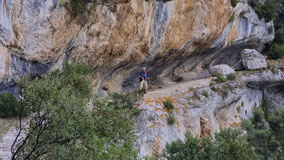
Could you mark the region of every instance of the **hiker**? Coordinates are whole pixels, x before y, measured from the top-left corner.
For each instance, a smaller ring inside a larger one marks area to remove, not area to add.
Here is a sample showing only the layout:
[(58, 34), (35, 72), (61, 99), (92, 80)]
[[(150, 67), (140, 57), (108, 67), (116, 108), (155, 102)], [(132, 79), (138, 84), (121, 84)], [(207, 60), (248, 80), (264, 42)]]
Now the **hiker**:
[(140, 88), (141, 91), (143, 88), (144, 83), (145, 85), (145, 95), (147, 92), (148, 86), (147, 81), (149, 78), (146, 72), (146, 68), (144, 66), (142, 70), (139, 74)]

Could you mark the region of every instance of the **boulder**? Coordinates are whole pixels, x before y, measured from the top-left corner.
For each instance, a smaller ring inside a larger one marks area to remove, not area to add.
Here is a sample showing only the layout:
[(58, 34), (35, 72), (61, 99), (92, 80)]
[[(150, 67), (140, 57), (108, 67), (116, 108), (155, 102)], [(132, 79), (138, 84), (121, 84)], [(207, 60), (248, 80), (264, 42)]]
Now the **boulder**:
[(241, 52), (242, 62), (244, 67), (249, 70), (254, 70), (263, 68), (267, 68), (267, 63), (264, 56), (254, 49), (245, 49)]
[(210, 69), (210, 73), (212, 74), (217, 72), (222, 74), (223, 75), (227, 75), (233, 73), (235, 73), (234, 69), (233, 69), (229, 66), (225, 64), (221, 64), (219, 65), (211, 66)]

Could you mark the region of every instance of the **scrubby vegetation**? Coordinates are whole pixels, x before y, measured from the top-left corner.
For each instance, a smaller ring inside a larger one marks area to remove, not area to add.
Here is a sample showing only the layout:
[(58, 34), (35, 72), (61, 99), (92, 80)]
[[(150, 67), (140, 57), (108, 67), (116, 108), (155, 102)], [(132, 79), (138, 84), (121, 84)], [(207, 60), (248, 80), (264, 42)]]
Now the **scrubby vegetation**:
[[(189, 134), (186, 135), (186, 139), (184, 142), (180, 140), (167, 145), (165, 150), (162, 156), (167, 159), (197, 159), (195, 160), (204, 159), (217, 160), (224, 159), (237, 160), (241, 159), (254, 160), (256, 159), (261, 160), (265, 160), (269, 159), (274, 160), (279, 159), (283, 159), (284, 151), (284, 142), (283, 138), (284, 128), (284, 110), (269, 112), (266, 108), (270, 108), (267, 103), (263, 103), (261, 107), (255, 109), (253, 113), (253, 117), (250, 119), (242, 122), (241, 128), (235, 129), (230, 129), (230, 128), (222, 130), (218, 133), (214, 134), (216, 139), (215, 142), (208, 138), (195, 138)], [(244, 135), (244, 131), (246, 131)]]
[(273, 20), (275, 17), (275, 6), (272, 0), (265, 0), (264, 4), (263, 5), (258, 1), (260, 0), (250, 0), (249, 3), (254, 9), (260, 19), (263, 18), (264, 18), (266, 22)]
[(254, 147), (259, 159), (283, 159), (284, 153), (284, 141), (283, 137), (284, 129), (284, 110), (277, 111), (271, 112), (270, 108), (271, 108), (265, 100), (260, 108), (256, 108), (253, 113), (253, 117), (249, 120), (244, 120), (241, 127), (247, 131), (247, 133), (245, 136), (248, 142)]
[(284, 11), (283, 9), (284, 5), (284, 1), (282, 0), (265, 0), (264, 4), (263, 5), (258, 1), (260, 0), (250, 0), (249, 3), (254, 9), (260, 19), (264, 18), (266, 22), (273, 20), (274, 24), (275, 34), (275, 38), (272, 44), (273, 45), (269, 45), (266, 52), (268, 56), (268, 58), (273, 59), (278, 59), (283, 57), (284, 55)]
[(223, 83), (227, 81), (227, 78), (220, 73), (218, 72), (216, 72), (212, 74), (212, 76), (217, 78), (216, 81), (218, 83)]
[(284, 57), (284, 43), (274, 43), (271, 47), (270, 51), (268, 53), (268, 57), (271, 59), (278, 59)]
[(228, 22), (229, 23), (233, 22), (235, 19), (235, 14), (233, 13), (230, 18)]
[[(67, 64), (63, 71), (57, 71), (53, 73), (44, 75), (41, 79), (37, 78), (31, 81), (25, 78), (20, 82), (21, 91), (20, 93), (23, 100), (20, 108), (24, 107), (30, 109), (33, 113), (31, 114), (29, 128), (26, 132), (26, 136), (22, 138), (17, 137), (12, 147), (12, 159), (70, 159), (71, 156), (74, 159), (135, 159), (136, 155), (136, 151), (132, 145), (135, 140), (135, 136), (131, 119), (134, 115), (134, 110), (129, 106), (131, 102), (127, 100), (120, 100), (122, 96), (114, 96), (111, 98), (102, 98), (91, 95), (90, 88), (90, 83), (88, 79), (89, 69), (82, 65), (69, 65)], [(20, 132), (23, 132), (23, 128), (20, 127)]]
[(29, 113), (28, 109), (26, 108), (20, 108), (20, 103), (16, 98), (15, 96), (9, 93), (5, 93), (0, 95), (0, 117), (5, 118), (15, 117), (19, 117), (21, 113), (21, 115), (22, 117), (26, 117)]
[(209, 97), (209, 94), (207, 90), (203, 90), (202, 95), (206, 97)]
[(171, 101), (167, 100), (165, 100), (164, 102), (163, 100), (164, 108), (166, 108), (169, 112), (169, 113), (167, 117), (167, 124), (169, 125), (173, 125), (176, 121), (176, 119), (174, 113), (174, 106)]
[(211, 86), (211, 90), (215, 91), (213, 92), (218, 92), (218, 88), (214, 86)]
[(253, 148), (246, 140), (242, 135), (242, 133), (240, 130), (226, 129), (216, 134), (216, 141), (214, 142), (210, 139), (206, 137), (202, 138), (195, 138), (187, 133), (185, 143), (180, 140), (167, 145), (164, 153), (164, 157), (168, 159), (176, 159), (180, 160), (187, 159), (194, 159), (198, 160), (205, 159), (217, 160), (224, 159), (229, 159), (234, 160), (243, 159), (254, 160), (256, 157), (256, 155)]
[(174, 108), (174, 106), (171, 101), (167, 100), (165, 100), (164, 102), (163, 100), (164, 107), (168, 109), (170, 111), (172, 111)]
[(231, 3), (232, 7), (235, 7), (238, 2), (238, 0), (231, 0)]
[(229, 80), (233, 80), (236, 79), (236, 74), (235, 73), (231, 73), (227, 75), (227, 79)]
[(176, 120), (175, 116), (173, 112), (170, 112), (168, 116), (167, 117), (167, 124), (170, 125), (171, 125), (175, 124)]

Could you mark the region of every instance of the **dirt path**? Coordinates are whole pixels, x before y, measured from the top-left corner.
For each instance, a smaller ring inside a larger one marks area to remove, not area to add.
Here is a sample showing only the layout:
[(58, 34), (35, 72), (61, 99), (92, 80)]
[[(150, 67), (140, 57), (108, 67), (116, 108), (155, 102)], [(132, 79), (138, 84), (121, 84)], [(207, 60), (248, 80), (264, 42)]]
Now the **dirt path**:
[[(3, 160), (10, 160), (11, 158), (11, 147), (17, 134), (18, 134), (18, 130), (15, 126), (11, 126), (9, 129), (0, 140), (0, 160), (2, 159)], [(27, 122), (29, 121), (26, 118), (23, 123), (23, 127), (28, 126)], [(24, 136), (24, 134), (21, 134), (20, 138)]]
[(16, 127), (14, 126), (13, 125), (3, 137), (0, 141), (0, 159), (5, 160), (6, 160), (10, 159), (11, 155), (11, 153), (10, 149), (13, 142), (18, 132), (17, 131)]
[(182, 92), (186, 91), (190, 88), (197, 88), (202, 87), (209, 86), (212, 78), (211, 77), (209, 78), (201, 79), (197, 80), (184, 82), (174, 83), (164, 87), (160, 89), (150, 90), (149, 90), (147, 94), (144, 95), (144, 99), (150, 99), (158, 97), (165, 97), (172, 96), (176, 94), (176, 92)]

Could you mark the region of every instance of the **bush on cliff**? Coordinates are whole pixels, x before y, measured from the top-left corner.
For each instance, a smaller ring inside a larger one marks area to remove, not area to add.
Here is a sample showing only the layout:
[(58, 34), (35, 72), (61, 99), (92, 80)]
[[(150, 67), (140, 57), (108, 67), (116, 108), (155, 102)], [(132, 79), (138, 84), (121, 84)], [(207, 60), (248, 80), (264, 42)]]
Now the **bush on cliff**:
[(5, 93), (0, 95), (0, 117), (5, 118), (13, 117), (17, 117), (20, 116), (20, 112), (22, 117), (26, 117), (29, 113), (29, 111), (25, 108), (22, 109), (24, 110), (21, 110), (20, 103), (16, 98), (15, 96), (9, 93)]
[(259, 18), (259, 19), (264, 18), (266, 22), (268, 22), (274, 19), (275, 19), (275, 6), (273, 1), (271, 0), (265, 0), (265, 1), (263, 5), (257, 0), (250, 0), (249, 3), (254, 9)]
[(253, 112), (253, 117), (249, 120), (245, 120), (242, 124), (242, 128), (246, 130), (247, 134), (245, 136), (248, 142), (254, 146), (255, 150), (255, 152), (259, 155), (258, 159), (283, 159), (284, 151), (284, 142), (283, 138), (284, 128), (284, 110), (276, 111), (272, 114), (268, 109), (272, 106), (267, 106), (267, 103), (263, 103), (262, 107), (256, 108)]
[(234, 7), (237, 5), (238, 1), (236, 0), (231, 0), (231, 4), (233, 8)]
[(196, 160), (207, 159), (217, 160), (224, 159), (236, 160), (241, 159), (253, 160), (256, 158), (256, 154), (255, 154), (252, 146), (248, 143), (244, 137), (242, 137), (242, 132), (239, 130), (230, 129), (226, 129), (216, 134), (216, 141), (214, 142), (210, 139), (206, 137), (202, 138), (195, 138), (189, 134), (186, 135), (185, 143), (180, 140), (167, 145), (164, 153), (164, 157), (168, 159), (176, 159), (180, 160), (187, 159), (192, 159)]
[[(110, 104), (109, 98), (103, 99), (91, 96), (90, 83), (88, 79), (89, 70), (82, 65), (70, 65), (66, 64), (63, 71), (57, 71), (53, 73), (45, 75), (40, 79), (34, 79), (32, 82), (25, 78), (19, 83), (21, 88), (21, 95), (23, 99), (22, 107), (26, 107), (33, 111), (28, 130), (25, 130), (26, 134), (25, 137), (16, 139), (12, 147), (12, 159), (103, 159), (135, 159), (136, 153), (133, 144), (135, 138), (133, 129), (133, 125), (130, 119), (133, 115), (132, 110), (126, 107), (119, 108), (115, 105), (122, 106), (125, 104)], [(19, 130), (23, 132), (22, 128)]]
[(273, 59), (278, 59), (284, 57), (284, 43), (282, 44), (274, 43), (271, 47), (271, 48), (268, 53), (268, 58)]

